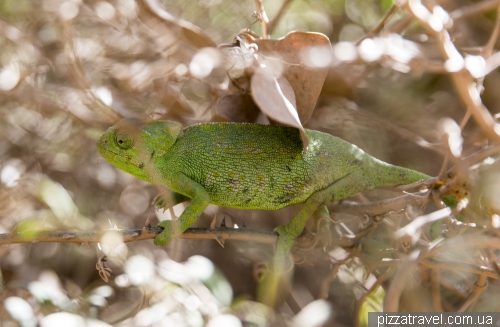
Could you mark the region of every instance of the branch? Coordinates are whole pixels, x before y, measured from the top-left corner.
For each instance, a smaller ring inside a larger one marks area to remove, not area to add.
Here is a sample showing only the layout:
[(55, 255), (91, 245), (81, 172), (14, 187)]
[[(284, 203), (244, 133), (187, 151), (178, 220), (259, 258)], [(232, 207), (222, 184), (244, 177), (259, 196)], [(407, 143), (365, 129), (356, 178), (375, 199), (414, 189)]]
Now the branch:
[(268, 27), (268, 31), (269, 35), (272, 33), (275, 27), (281, 18), (286, 8), (291, 2), (293, 0), (284, 0), (284, 1), (281, 6), (274, 18), (269, 22)]
[(370, 203), (362, 203), (342, 202), (339, 204), (332, 206), (328, 206), (331, 212), (340, 212), (353, 215), (365, 215), (374, 216), (386, 214), (390, 212), (397, 211), (404, 209), (409, 205), (423, 205), (427, 200), (427, 196), (422, 196), (411, 194), (394, 198)]
[[(4, 244), (25, 243), (52, 242), (71, 243), (81, 244), (100, 242), (103, 235), (108, 232), (115, 232), (122, 235), (124, 243), (152, 239), (164, 229), (158, 227), (145, 227), (141, 229), (113, 229), (105, 231), (47, 231), (35, 232), (31, 231), (25, 232), (17, 232), (0, 234), (0, 245)], [(275, 232), (255, 231), (247, 229), (238, 229), (223, 227), (211, 229), (205, 228), (190, 228), (177, 238), (184, 239), (213, 239), (222, 242), (229, 240), (233, 240), (252, 241), (269, 244), (276, 244), (278, 236)]]
[(399, 5), (398, 4), (394, 4), (389, 10), (381, 21), (375, 26), (364, 36), (359, 40), (356, 42), (356, 46), (359, 46), (362, 42), (364, 40), (368, 38), (371, 38), (375, 36), (385, 27), (387, 22), (392, 16), (399, 7)]
[(454, 21), (467, 18), (477, 14), (483, 13), (493, 9), (500, 4), (500, 0), (487, 0), (489, 1), (484, 1), (476, 3), (472, 5), (462, 7), (450, 13), (450, 16)]
[(269, 21), (263, 5), (262, 0), (255, 0), (255, 2), (259, 16), (259, 19), (261, 23), (261, 30), (262, 38), (264, 39), (268, 39), (269, 37), (268, 25)]
[(482, 130), (491, 140), (500, 141), (500, 125), (496, 123), (488, 110), (481, 101), (480, 94), (477, 90), (470, 73), (463, 67), (464, 59), (453, 43), (449, 33), (442, 24), (435, 24), (442, 21), (432, 13), (419, 1), (408, 1), (406, 4), (408, 11), (421, 23), (425, 26), (430, 33), (436, 40), (442, 54), (449, 67), (450, 77), (461, 100), (465, 108), (469, 110)]

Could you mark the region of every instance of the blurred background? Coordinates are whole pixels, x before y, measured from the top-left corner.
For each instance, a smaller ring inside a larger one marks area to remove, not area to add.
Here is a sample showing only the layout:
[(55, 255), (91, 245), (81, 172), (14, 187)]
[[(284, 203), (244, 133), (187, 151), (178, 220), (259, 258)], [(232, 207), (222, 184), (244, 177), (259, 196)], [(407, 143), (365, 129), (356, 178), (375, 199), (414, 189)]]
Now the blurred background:
[[(200, 122), (236, 120), (218, 110), (218, 101), (226, 95), (249, 92), (247, 84), (252, 72), (252, 47), (243, 47), (241, 31), (250, 28), (255, 39), (263, 33), (255, 1), (216, 0), (180, 1), (1, 0), (0, 5), (0, 232), (54, 230), (104, 231), (114, 227), (121, 229), (141, 228), (150, 214), (152, 225), (171, 216), (168, 212), (156, 211), (151, 201), (164, 189), (139, 180), (111, 166), (99, 156), (94, 143), (105, 130), (123, 117), (175, 120), (185, 126)], [(91, 326), (282, 326), (339, 326), (366, 325), (366, 312), (382, 310), (389, 281), (409, 250), (390, 235), (413, 218), (438, 209), (431, 203), (425, 209), (415, 206), (385, 217), (386, 223), (372, 222), (371, 217), (334, 213), (334, 237), (354, 236), (371, 226), (373, 230), (347, 245), (335, 243), (297, 255), (293, 280), (288, 281), (290, 292), (281, 293), (272, 305), (256, 302), (257, 282), (274, 247), (256, 242), (228, 241), (222, 246), (214, 240), (176, 240), (166, 246), (156, 248), (150, 240), (123, 244), (120, 239), (106, 233), (108, 249), (62, 242), (0, 245), (1, 326), (57, 326), (86, 322)], [(323, 68), (326, 77), (313, 113), (304, 126), (339, 136), (384, 161), (436, 176), (444, 169), (461, 166), (460, 173), (473, 190), (466, 220), (486, 226), (479, 235), (495, 235), (500, 223), (498, 212), (498, 173), (493, 152), (482, 157), (490, 160), (486, 169), (458, 163), (494, 143), (474, 119), (467, 120), (466, 109), (450, 78), (454, 71), (446, 64), (434, 33), (414, 16), (403, 0), (397, 9), (392, 0), (263, 0), (263, 6), (270, 21), (271, 39), (278, 39), (293, 31), (318, 32), (328, 36), (333, 50)], [(490, 240), (473, 249), (449, 248), (443, 257), (456, 263), (488, 267), (487, 277), (473, 268), (462, 270), (453, 265), (419, 266), (407, 278), (408, 290), (395, 300), (402, 311), (498, 310), (496, 242)], [(488, 58), (494, 49), (498, 1), (446, 0), (423, 2), (442, 21), (461, 57)], [(268, 231), (286, 223), (301, 207), (291, 207), (274, 212), (237, 210), (209, 205), (195, 227), (226, 225)], [(481, 99), (493, 118), (500, 110), (500, 74), (494, 69), (483, 80), (481, 72), (473, 79), (482, 91)], [(370, 202), (402, 194), (379, 189), (351, 199), (358, 202)], [(218, 45), (227, 60), (201, 61), (199, 54)], [(95, 268), (103, 254), (109, 255), (106, 266), (113, 270), (106, 284)], [(480, 59), (467, 67), (471, 73), (485, 65)], [(235, 72), (230, 70), (241, 57), (249, 61)], [(491, 282), (478, 296), (475, 282)], [(384, 28), (368, 34), (390, 12)], [(251, 121), (267, 122), (265, 115), (257, 112)], [(447, 237), (466, 237), (475, 231), (467, 230)], [(431, 237), (425, 232), (419, 245), (431, 243)], [(178, 216), (184, 207), (182, 203), (173, 210)]]

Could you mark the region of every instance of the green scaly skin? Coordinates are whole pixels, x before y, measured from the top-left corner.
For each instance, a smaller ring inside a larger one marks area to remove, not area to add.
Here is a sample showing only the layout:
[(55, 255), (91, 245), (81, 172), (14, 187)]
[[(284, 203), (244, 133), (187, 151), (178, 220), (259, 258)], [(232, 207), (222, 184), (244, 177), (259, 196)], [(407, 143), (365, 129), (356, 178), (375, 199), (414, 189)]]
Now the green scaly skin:
[(419, 172), (385, 163), (367, 154), (356, 146), (334, 136), (313, 130), (305, 130), (311, 142), (306, 153), (303, 148), (298, 130), (290, 127), (234, 123), (205, 123), (193, 125), (183, 129), (180, 124), (168, 121), (156, 121), (144, 124), (134, 119), (124, 119), (104, 133), (97, 143), (99, 153), (111, 164), (139, 178), (152, 183), (164, 185), (174, 192), (169, 195), (161, 196), (158, 202), (165, 209), (191, 198), (190, 203), (176, 222), (166, 220), (157, 225), (165, 228), (154, 240), (155, 245), (164, 245), (183, 232), (198, 219), (208, 204), (244, 209), (276, 210), (295, 204), (303, 204), (302, 210), (285, 226), (280, 226), (276, 230), (280, 235), (276, 251), (279, 257), (289, 253), (296, 237), (301, 234), (308, 219), (317, 211), (324, 212), (325, 205), (377, 187), (410, 184), (430, 177)]

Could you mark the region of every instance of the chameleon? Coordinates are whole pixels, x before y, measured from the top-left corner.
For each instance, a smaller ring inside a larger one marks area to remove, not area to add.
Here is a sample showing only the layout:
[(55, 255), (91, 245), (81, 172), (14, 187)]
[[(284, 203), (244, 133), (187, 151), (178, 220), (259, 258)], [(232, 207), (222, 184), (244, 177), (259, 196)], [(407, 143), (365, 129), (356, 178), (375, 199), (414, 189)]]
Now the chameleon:
[(208, 204), (243, 209), (277, 210), (295, 204), (304, 204), (300, 210), (287, 225), (275, 228), (279, 236), (275, 256), (285, 256), (290, 252), (295, 240), (302, 232), (309, 217), (326, 212), (326, 205), (377, 187), (411, 184), (430, 177), (417, 171), (389, 164), (375, 158), (351, 143), (326, 133), (305, 129), (310, 142), (305, 152), (299, 131), (294, 127), (239, 123), (200, 123), (183, 128), (180, 123), (169, 121), (157, 121), (145, 122), (132, 118), (125, 118), (107, 130), (97, 142), (97, 149), (101, 156), (112, 165), (144, 181), (165, 186), (172, 191), (170, 195), (160, 196), (157, 205), (166, 209), (184, 201), (191, 200), (177, 220), (164, 220), (157, 225), (164, 229), (154, 239), (154, 245), (164, 245), (190, 227), (200, 216)]

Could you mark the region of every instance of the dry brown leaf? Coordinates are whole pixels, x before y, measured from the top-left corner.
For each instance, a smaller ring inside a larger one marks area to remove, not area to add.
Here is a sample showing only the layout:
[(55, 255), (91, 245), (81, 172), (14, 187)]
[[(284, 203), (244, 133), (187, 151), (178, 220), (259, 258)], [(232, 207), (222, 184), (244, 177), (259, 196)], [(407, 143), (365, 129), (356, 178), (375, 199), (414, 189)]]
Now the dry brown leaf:
[[(150, 18), (155, 17), (162, 22), (167, 28), (174, 35), (176, 39), (179, 38), (185, 42), (197, 48), (210, 47), (216, 47), (216, 43), (198, 27), (191, 23), (175, 17), (165, 10), (158, 0), (137, 0), (138, 8), (138, 15), (141, 20), (142, 21), (151, 28), (159, 22), (152, 22)], [(140, 15), (145, 12), (149, 15)]]
[(354, 91), (352, 87), (347, 80), (343, 77), (342, 72), (333, 67), (330, 67), (325, 81), (323, 87), (321, 91), (321, 96), (329, 96), (344, 97), (348, 99), (354, 99)]
[(241, 93), (231, 94), (222, 97), (217, 103), (217, 110), (218, 114), (229, 121), (234, 122), (248, 122), (253, 123), (256, 121), (259, 114), (259, 109), (254, 102), (252, 98), (249, 94)]
[[(297, 111), (301, 122), (305, 123), (311, 116), (328, 72), (328, 65), (321, 67), (314, 67), (306, 65), (303, 60), (304, 56), (308, 50), (315, 48), (319, 49), (323, 52), (325, 57), (331, 56), (331, 45), (328, 37), (320, 33), (300, 32), (291, 32), (284, 37), (277, 40), (261, 39), (255, 41), (259, 48), (258, 53), (264, 56), (269, 56), (274, 57), (282, 61), (285, 67), (283, 71), (283, 75), (290, 83), (295, 93), (297, 101)], [(331, 58), (324, 58), (328, 60)]]
[(288, 81), (282, 76), (277, 79), (269, 67), (259, 67), (254, 73), (251, 79), (251, 84), (252, 96), (255, 102), (264, 113), (274, 120), (289, 126), (299, 129), (303, 143), (304, 151), (307, 150), (309, 142), (308, 138), (297, 114), (294, 102), (295, 98), (292, 87)]

